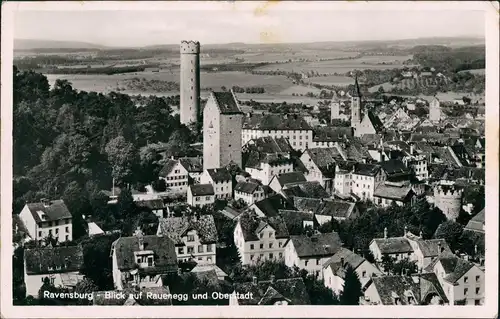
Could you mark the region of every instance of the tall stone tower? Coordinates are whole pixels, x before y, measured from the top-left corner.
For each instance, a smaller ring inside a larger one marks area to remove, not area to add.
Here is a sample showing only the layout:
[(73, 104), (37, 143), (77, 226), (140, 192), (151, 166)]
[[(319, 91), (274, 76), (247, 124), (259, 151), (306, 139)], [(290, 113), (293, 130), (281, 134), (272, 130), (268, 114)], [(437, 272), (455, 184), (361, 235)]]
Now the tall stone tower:
[(352, 128), (356, 128), (359, 124), (361, 121), (361, 93), (359, 87), (358, 80), (356, 74), (355, 80), (354, 89), (351, 100), (351, 126)]
[(331, 107), (330, 105), (331, 111), (331, 122), (333, 122), (335, 120), (340, 119), (340, 102), (335, 92), (334, 93), (334, 94), (331, 101)]
[(212, 92), (205, 106), (203, 114), (203, 169), (222, 168), (233, 162), (242, 168), (242, 134), (243, 114), (232, 91), (230, 92)]
[(441, 119), (441, 114), (440, 101), (436, 98), (438, 97), (434, 97), (434, 99), (430, 102), (429, 111), (429, 120), (432, 122), (439, 122)]
[(180, 78), (180, 122), (187, 125), (191, 123), (197, 123), (200, 119), (200, 62), (199, 58), (200, 48), (200, 43), (196, 41), (181, 41), (180, 51), (181, 55)]

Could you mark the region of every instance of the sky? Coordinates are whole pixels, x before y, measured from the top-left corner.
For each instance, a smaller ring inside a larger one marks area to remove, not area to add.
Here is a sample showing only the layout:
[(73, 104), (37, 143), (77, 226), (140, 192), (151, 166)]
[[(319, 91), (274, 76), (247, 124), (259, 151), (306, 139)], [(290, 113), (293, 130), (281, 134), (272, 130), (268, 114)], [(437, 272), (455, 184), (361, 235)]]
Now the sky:
[(373, 10), (369, 9), (353, 10), (334, 7), (323, 3), (300, 10), (294, 9), (287, 3), (250, 7), (251, 3), (244, 7), (226, 2), (202, 7), (178, 7), (172, 5), (155, 8), (145, 11), (119, 10), (102, 10), (97, 6), (69, 11), (40, 10), (34, 11), (25, 8), (14, 13), (14, 38), (21, 39), (56, 40), (86, 42), (109, 46), (137, 46), (171, 44), (176, 44), (183, 40), (197, 40), (204, 44), (241, 42), (248, 43), (280, 43), (338, 41), (381, 40), (409, 39), (425, 37), (472, 36), (485, 37), (484, 11), (456, 10), (449, 8), (438, 10), (398, 10), (396, 6), (389, 10)]

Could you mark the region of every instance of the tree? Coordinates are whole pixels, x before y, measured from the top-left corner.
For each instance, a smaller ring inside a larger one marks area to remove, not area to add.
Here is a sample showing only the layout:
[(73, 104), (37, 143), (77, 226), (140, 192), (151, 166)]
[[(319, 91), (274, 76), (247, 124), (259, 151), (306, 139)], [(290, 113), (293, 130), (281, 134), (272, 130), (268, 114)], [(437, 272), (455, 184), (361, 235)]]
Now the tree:
[(83, 249), (83, 268), (81, 271), (85, 278), (92, 282), (100, 289), (97, 290), (109, 290), (113, 289), (112, 264), (112, 260), (109, 256), (112, 244), (119, 236), (117, 233), (112, 235), (100, 235), (83, 240), (81, 244)]
[(416, 273), (418, 271), (418, 267), (417, 266), (416, 261), (411, 261), (407, 258), (401, 260), (394, 263), (392, 267), (392, 273), (395, 275), (408, 275)]
[(86, 234), (86, 229), (87, 227), (86, 222), (83, 218), (84, 215), (87, 215), (92, 212), (90, 203), (88, 199), (88, 195), (85, 189), (76, 182), (71, 182), (66, 188), (63, 195), (63, 199), (70, 212), (72, 216), (72, 225), (73, 231), (72, 236), (74, 240)]
[(123, 136), (118, 136), (110, 141), (106, 146), (105, 149), (109, 161), (112, 166), (112, 175), (116, 180), (119, 184), (123, 184), (127, 182), (131, 182), (132, 180), (134, 166), (138, 163), (138, 155), (135, 148), (133, 144), (127, 142)]
[[(82, 281), (78, 282), (75, 288), (75, 292), (82, 294), (91, 294), (96, 291), (99, 291), (99, 287), (89, 278), (85, 277)], [(92, 300), (84, 299), (79, 299), (76, 301), (80, 304), (85, 305), (90, 305), (92, 304)]]
[(359, 298), (363, 295), (362, 286), (358, 276), (354, 269), (349, 265), (348, 265), (345, 270), (343, 290), (340, 296), (340, 304), (345, 305), (359, 305)]
[(452, 251), (456, 251), (460, 246), (460, 237), (463, 231), (463, 226), (455, 221), (446, 221), (439, 226), (435, 233), (434, 238), (439, 239), (445, 239)]
[(394, 258), (389, 255), (385, 254), (382, 256), (381, 263), (383, 268), (385, 272), (389, 274), (390, 273), (393, 271), (394, 262), (395, 262)]
[(135, 203), (131, 192), (128, 188), (125, 188), (121, 190), (117, 200), (117, 212), (119, 217), (123, 219), (129, 219), (134, 216), (137, 212), (137, 207)]
[(164, 179), (162, 178), (160, 179), (154, 180), (152, 183), (152, 188), (157, 192), (165, 192), (167, 189), (167, 185)]

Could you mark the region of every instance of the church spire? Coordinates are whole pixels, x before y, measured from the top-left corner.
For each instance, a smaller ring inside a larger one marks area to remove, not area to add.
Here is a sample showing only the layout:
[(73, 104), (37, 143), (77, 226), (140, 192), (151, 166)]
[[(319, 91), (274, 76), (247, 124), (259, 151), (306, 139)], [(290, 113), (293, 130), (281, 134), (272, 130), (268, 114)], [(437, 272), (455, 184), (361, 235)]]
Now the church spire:
[(361, 94), (359, 86), (357, 74), (355, 74), (355, 81), (353, 95), (351, 96), (356, 97), (361, 97)]

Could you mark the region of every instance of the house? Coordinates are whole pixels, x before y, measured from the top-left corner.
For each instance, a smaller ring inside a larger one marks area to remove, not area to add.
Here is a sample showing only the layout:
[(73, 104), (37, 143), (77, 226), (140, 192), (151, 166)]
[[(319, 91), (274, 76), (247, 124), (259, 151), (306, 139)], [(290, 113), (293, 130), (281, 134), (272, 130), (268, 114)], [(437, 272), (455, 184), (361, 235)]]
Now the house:
[(306, 235), (292, 235), (287, 243), (285, 247), (285, 263), (288, 267), (292, 267), (296, 266), (321, 279), (322, 277), (322, 268), (324, 263), (336, 253), (338, 252), (342, 245), (339, 235), (333, 232), (329, 233)]
[(48, 278), (51, 284), (57, 287), (61, 287), (73, 289), (79, 281), (83, 280), (83, 276), (80, 272), (83, 267), (83, 248), (80, 246), (59, 246), (57, 247), (50, 247), (27, 249), (24, 252), (24, 281), (26, 288), (26, 294), (38, 299), (38, 292), (43, 283), (44, 278)]
[(215, 203), (215, 196), (214, 188), (212, 184), (196, 184), (194, 185), (189, 185), (187, 195), (187, 201), (188, 205), (192, 206), (201, 207)]
[(486, 233), (485, 232), (485, 209), (483, 208), (480, 212), (475, 215), (467, 224), (464, 230), (471, 231), (482, 234)]
[(215, 264), (209, 264), (205, 265), (197, 264), (192, 270), (191, 268), (191, 273), (200, 274), (204, 274), (211, 273), (215, 274), (215, 278), (218, 280), (225, 280), (228, 275), (221, 269)]
[(352, 192), (352, 174), (355, 168), (356, 162), (342, 161), (336, 162), (335, 172), (335, 176), (333, 186), (334, 184), (334, 194), (338, 194), (341, 196), (349, 196)]
[(299, 235), (303, 234), (304, 229), (308, 228), (313, 229), (318, 225), (314, 215), (308, 212), (304, 212), (293, 210), (279, 210), (279, 214), (285, 222), (289, 235)]
[(169, 238), (164, 236), (150, 235), (143, 236), (141, 232), (137, 232), (136, 235), (128, 237), (121, 237), (114, 242), (111, 247), (113, 278), (115, 289), (120, 290), (134, 287), (161, 286), (161, 275), (172, 275), (177, 273), (178, 269), (175, 243)]
[(286, 138), (290, 141), (290, 145), (295, 149), (300, 150), (304, 150), (312, 145), (313, 131), (309, 124), (300, 116), (296, 114), (285, 115), (277, 114), (256, 114), (248, 113), (243, 122), (242, 137), (242, 143), (246, 144), (249, 140), (267, 136), (275, 138), (281, 137)]
[(226, 168), (216, 168), (205, 170), (200, 178), (200, 184), (211, 184), (213, 187), (215, 195), (215, 199), (228, 199), (232, 198), (232, 176)]
[(254, 264), (267, 260), (280, 260), (284, 258), (285, 243), (288, 241), (289, 236), (286, 225), (282, 217), (278, 215), (269, 217), (259, 218), (253, 214), (248, 213), (244, 213), (239, 216), (237, 224), (234, 230), (234, 242), (238, 250), (243, 265)]
[(283, 188), (287, 185), (290, 186), (299, 184), (307, 181), (307, 180), (304, 175), (300, 172), (292, 172), (288, 173), (285, 173), (277, 175), (274, 176), (271, 180), (269, 184), (269, 186), (274, 192), (279, 193), (280, 193)]
[[(270, 280), (258, 282), (256, 277), (253, 278), (252, 282), (240, 283), (235, 283), (235, 289), (230, 298), (229, 305), (233, 306), (242, 305), (310, 305), (310, 298), (303, 280), (302, 278), (275, 279), (275, 275), (272, 275)], [(241, 299), (237, 297), (241, 295)]]
[(157, 198), (159, 199), (150, 199), (137, 201), (135, 202), (138, 207), (143, 207), (148, 209), (160, 218), (164, 217), (164, 214), (167, 210), (167, 206), (164, 202), (163, 199)]
[(364, 297), (360, 304), (367, 305), (447, 305), (449, 302), (436, 276), (432, 273), (427, 273), (409, 276), (387, 276), (373, 277), (371, 282), (364, 293)]
[(268, 185), (273, 177), (276, 175), (284, 173), (292, 173), (294, 168), (293, 164), (293, 160), (282, 154), (266, 154), (255, 151), (244, 154), (243, 158), (245, 171), (251, 175), (255, 179), (261, 181), (264, 185)]
[(433, 272), (437, 277), (445, 293), (451, 304), (480, 305), (484, 304), (485, 284), (485, 272), (472, 262), (462, 259), (451, 253), (443, 253), (430, 264), (425, 271)]
[(373, 202), (378, 205), (385, 207), (389, 206), (394, 203), (399, 206), (402, 206), (407, 203), (411, 203), (415, 197), (415, 193), (409, 183), (399, 182), (394, 182), (384, 181), (377, 185), (373, 194)]
[(354, 136), (359, 137), (360, 137), (366, 134), (378, 134), (382, 132), (384, 127), (382, 123), (378, 117), (372, 111), (368, 111), (363, 117), (362, 119), (355, 128), (354, 132)]
[(182, 193), (186, 192), (188, 187), (188, 181), (189, 173), (186, 169), (181, 163), (180, 160), (168, 159), (160, 171), (159, 178), (164, 180), (168, 189)]
[(336, 126), (330, 126), (326, 127), (318, 127), (314, 129), (313, 143), (310, 145), (309, 149), (320, 148), (327, 148), (334, 147), (335, 143), (344, 141), (353, 136), (353, 132), (352, 128), (348, 127)]
[(300, 211), (307, 212), (315, 216), (315, 218), (320, 225), (330, 222), (333, 219), (340, 221), (358, 216), (359, 215), (359, 211), (355, 203), (334, 199), (323, 200), (323, 199), (302, 198), (296, 197), (294, 200), (294, 206)]
[(218, 237), (214, 219), (212, 215), (200, 215), (202, 216), (177, 217), (163, 218), (159, 220), (157, 235), (170, 238), (175, 243), (175, 251), (178, 261), (188, 261), (192, 260), (201, 265), (208, 264), (214, 264), (216, 260), (216, 244)]
[(405, 164), (399, 159), (390, 159), (380, 163), (381, 168), (384, 172), (386, 177), (385, 179), (389, 181), (396, 182), (409, 180), (411, 176), (411, 170), (407, 168)]
[(24, 224), (21, 220), (18, 214), (13, 214), (12, 217), (12, 226), (13, 226), (12, 230), (13, 246), (14, 250), (19, 247), (24, 246), (24, 244), (32, 240), (32, 239), (29, 234), (29, 232), (26, 228)]
[(397, 261), (408, 259), (413, 260), (415, 259), (413, 253), (414, 251), (410, 243), (406, 237), (387, 237), (387, 229), (384, 229), (384, 238), (373, 238), (369, 245), (369, 248), (373, 255), (376, 262), (379, 263), (381, 262), (383, 256), (387, 256), (391, 257)]
[(272, 196), (271, 196), (262, 200), (255, 202), (248, 207), (248, 211), (253, 211), (259, 217), (268, 217), (277, 216), (280, 209), (288, 209), (292, 207), (281, 194), (277, 194)]
[(385, 181), (386, 176), (380, 165), (374, 164), (370, 164), (358, 163), (354, 166), (354, 170), (352, 174), (352, 193), (354, 194), (363, 200), (373, 200), (373, 195), (375, 190), (375, 186), (380, 182)]
[(19, 214), (19, 218), (23, 223), (31, 238), (36, 241), (42, 240), (50, 236), (60, 242), (70, 241), (73, 239), (72, 234), (72, 216), (63, 200), (55, 200), (51, 201), (43, 198), (40, 203), (27, 203)]
[(377, 267), (370, 263), (363, 257), (345, 248), (340, 248), (340, 250), (324, 263), (323, 268), (323, 280), (325, 287), (329, 288), (337, 294), (341, 293), (343, 290), (346, 267), (351, 267), (357, 274), (363, 288), (370, 282), (372, 277), (382, 276), (383, 274)]
[(300, 184), (290, 185), (285, 185), (281, 192), (285, 198), (292, 201), (294, 197), (317, 198), (330, 198), (331, 196), (322, 186), (319, 182), (315, 181), (305, 182)]
[[(185, 168), (188, 173), (188, 177), (193, 180), (194, 183), (200, 183), (200, 179), (201, 175), (203, 172), (203, 161), (202, 157), (196, 156), (198, 157), (183, 157), (178, 159), (181, 165)], [(189, 180), (189, 184), (191, 184)]]
[(342, 161), (343, 159), (342, 155), (336, 147), (331, 147), (329, 148), (314, 148), (308, 149), (301, 155), (300, 159), (306, 167), (308, 171), (306, 178), (309, 181), (315, 181), (320, 182), (323, 187), (329, 192), (332, 193), (335, 174), (335, 166), (337, 161)]
[(97, 291), (93, 292), (92, 301), (94, 306), (154, 306), (152, 305), (168, 306), (172, 305), (172, 298), (154, 298), (157, 296), (165, 296), (172, 295), (168, 286), (157, 286), (153, 287), (142, 288), (138, 291), (129, 287), (120, 291), (116, 290), (106, 291)]
[(417, 264), (419, 270), (425, 269), (433, 260), (441, 254), (446, 253), (452, 253), (445, 239), (431, 239), (423, 240), (421, 236), (417, 236), (407, 232), (405, 236), (412, 247), (413, 251), (413, 257)]
[(234, 192), (234, 199), (237, 200), (241, 199), (242, 200), (249, 205), (253, 204), (254, 202), (259, 201), (265, 199), (267, 193), (262, 185), (255, 182), (239, 181), (235, 187)]

